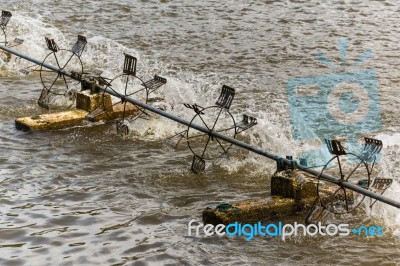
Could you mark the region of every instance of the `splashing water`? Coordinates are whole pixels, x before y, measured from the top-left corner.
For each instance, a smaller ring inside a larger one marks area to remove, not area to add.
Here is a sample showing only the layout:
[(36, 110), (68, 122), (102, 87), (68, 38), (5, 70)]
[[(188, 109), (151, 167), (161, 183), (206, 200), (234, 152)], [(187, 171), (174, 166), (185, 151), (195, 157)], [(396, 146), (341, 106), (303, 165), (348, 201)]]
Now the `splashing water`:
[[(202, 106), (214, 105), (219, 90), (222, 85), (219, 81), (215, 82), (210, 77), (199, 75), (194, 75), (190, 72), (177, 70), (164, 63), (148, 59), (137, 50), (125, 46), (113, 40), (98, 36), (88, 37), (88, 43), (82, 57), (85, 72), (89, 72), (95, 69), (100, 69), (104, 71), (102, 76), (111, 78), (121, 74), (123, 63), (123, 54), (129, 54), (138, 58), (138, 69), (137, 74), (145, 80), (152, 77), (156, 73), (166, 77), (168, 82), (152, 96), (163, 99), (166, 109), (176, 115), (190, 120), (193, 114), (188, 113), (188, 109), (184, 107), (183, 103), (196, 103)], [(240, 114), (232, 113), (238, 121), (241, 113), (248, 113), (258, 118), (258, 125), (247, 132), (245, 138), (252, 144), (276, 154), (299, 156), (304, 149), (308, 149), (312, 146), (297, 145), (288, 135), (288, 129), (277, 124), (276, 121), (281, 122), (280, 114), (276, 109), (269, 113), (257, 108), (252, 99), (248, 99), (249, 103), (247, 107), (238, 106), (235, 110)], [(12, 37), (23, 36), (24, 43), (18, 46), (18, 50), (35, 58), (43, 58), (49, 53), (44, 41), (44, 37), (54, 38), (59, 47), (70, 48), (75, 40), (73, 36), (65, 36), (60, 29), (42, 22), (40, 16), (34, 18), (16, 13), (9, 25), (9, 30)], [(136, 121), (130, 123), (131, 133), (130, 137), (145, 140), (162, 140), (184, 129), (181, 125), (152, 115), (150, 119), (140, 119), (140, 123)], [(256, 172), (271, 171), (275, 164), (250, 152), (245, 158), (238, 159), (233, 157), (230, 164), (223, 163), (218, 165), (231, 173), (249, 165), (257, 165)], [(31, 65), (24, 60), (13, 58), (10, 63), (2, 65), (8, 75), (14, 75), (20, 69)], [(341, 39), (340, 45), (341, 59), (343, 63), (346, 59), (347, 42)], [(71, 106), (71, 100), (60, 97), (53, 102), (58, 105)], [(329, 65), (334, 64), (321, 54), (317, 58)], [(304, 128), (310, 137), (314, 139), (316, 135), (311, 128)], [(357, 62), (362, 61), (370, 56), (370, 52), (361, 56)], [(112, 87), (119, 93), (123, 93), (123, 86)], [(384, 141), (395, 142), (396, 138), (387, 137)], [(386, 169), (391, 169), (397, 165), (388, 165)], [(279, 109), (286, 106), (278, 106)], [(79, 90), (79, 85), (75, 88)]]

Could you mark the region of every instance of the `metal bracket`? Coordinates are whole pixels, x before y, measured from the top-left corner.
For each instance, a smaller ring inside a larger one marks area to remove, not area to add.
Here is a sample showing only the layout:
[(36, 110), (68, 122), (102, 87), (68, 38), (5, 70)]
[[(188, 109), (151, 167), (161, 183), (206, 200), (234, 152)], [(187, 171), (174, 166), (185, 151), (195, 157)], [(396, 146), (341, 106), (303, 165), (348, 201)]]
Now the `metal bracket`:
[(73, 46), (71, 50), (71, 52), (75, 54), (79, 57), (81, 56), (87, 43), (87, 41), (86, 37), (82, 36), (83, 35), (78, 35), (78, 37), (77, 41)]
[(373, 183), (372, 187), (376, 189), (377, 190), (383, 190), (382, 195), (384, 191), (392, 185), (393, 181), (393, 179), (380, 178), (376, 178)]
[(123, 69), (123, 74), (132, 75), (132, 76), (136, 76), (136, 72), (137, 58), (134, 57), (127, 54), (125, 54), (125, 57)]
[(148, 92), (153, 92), (160, 87), (165, 84), (166, 84), (167, 80), (166, 78), (161, 77), (157, 75), (155, 75), (153, 79), (145, 82), (143, 85), (144, 86), (150, 91)]
[(3, 9), (0, 19), (0, 27), (3, 31), (5, 29), (9, 21), (12, 16), (11, 12), (7, 11), (4, 11)]
[(287, 170), (293, 170), (297, 167), (297, 163), (294, 159), (293, 161), (293, 156), (286, 156), (286, 159), (290, 161), (290, 163), (289, 164), (283, 161), (281, 157), (280, 160), (277, 160), (277, 172), (279, 172)]
[(191, 105), (189, 104), (184, 104), (185, 107), (193, 110), (197, 113), (195, 114), (205, 114), (202, 112), (205, 108), (202, 107), (196, 104)]
[(111, 85), (110, 81), (106, 78), (99, 76), (97, 77), (95, 77), (95, 78), (100, 86), (103, 86), (110, 87)]
[(31, 71), (29, 69), (25, 68), (24, 69), (20, 69), (19, 72), (24, 75), (26, 76), (26, 75), (30, 74)]
[(313, 205), (310, 209), (305, 220), (306, 224), (317, 224), (317, 222), (325, 222), (326, 220), (329, 216), (331, 214), (330, 211), (319, 204), (319, 200), (317, 198)]
[(74, 71), (71, 72), (71, 77), (75, 80), (83, 82), (82, 81), (82, 74)]
[(25, 40), (17, 37), (16, 37), (13, 42), (14, 43), (17, 45), (19, 45), (23, 43), (24, 41)]
[[(392, 185), (393, 181), (393, 179), (381, 178), (376, 178), (373, 183), (372, 186), (375, 190), (375, 192), (380, 192), (380, 195), (383, 195), (386, 190)], [(375, 204), (377, 200), (375, 200), (370, 204), (370, 208), (371, 207)]]
[(10, 44), (9, 42), (9, 46), (10, 48), (15, 47), (22, 44), (24, 41), (23, 39), (16, 37), (18, 38), (15, 38)]
[(95, 93), (98, 92), (98, 88), (96, 88), (96, 83), (93, 79), (85, 80), (87, 79), (82, 79), (81, 82), (81, 89), (82, 91), (86, 90), (90, 90), (91, 93)]
[(47, 45), (48, 49), (52, 51), (52, 52), (56, 52), (60, 49), (59, 48), (55, 42), (54, 39), (51, 39), (47, 37), (45, 37), (45, 38)]
[[(111, 86), (110, 79), (108, 78), (102, 77), (101, 75), (104, 71), (96, 68), (88, 73), (84, 73), (86, 78), (94, 82), (97, 82), (98, 85), (103, 86), (107, 86), (107, 87)], [(82, 81), (82, 76), (81, 74), (81, 78), (80, 78), (76, 80)], [(86, 86), (85, 84), (83, 89), (82, 87), (82, 91), (83, 90), (87, 87)]]
[(116, 126), (117, 134), (124, 135), (128, 135), (129, 133), (129, 129), (127, 125), (125, 124), (123, 120), (117, 120), (116, 122)]
[(331, 140), (325, 139), (325, 144), (326, 142), (327, 147), (331, 154), (336, 155), (345, 155), (348, 153), (345, 150), (345, 149), (341, 144), (339, 140)]
[[(177, 148), (182, 140), (183, 139), (188, 139), (186, 138), (187, 132), (187, 130), (184, 130), (166, 139), (166, 143), (170, 146), (173, 146), (174, 149), (178, 149)], [(174, 145), (171, 144), (174, 143)]]
[(101, 69), (95, 68), (97, 69), (94, 69), (91, 73), (92, 76), (100, 76), (104, 71)]
[(38, 105), (43, 108), (48, 109), (49, 109), (49, 98), (50, 90), (46, 88), (43, 88), (40, 96), (38, 101)]
[(253, 117), (249, 116), (245, 114), (243, 114), (243, 120), (236, 125), (236, 133), (240, 133), (252, 127), (257, 124), (257, 119)]
[(205, 160), (195, 155), (194, 155), (192, 163), (191, 170), (196, 174), (203, 172), (204, 172), (205, 168)]
[(24, 75), (27, 75), (34, 71), (38, 71), (38, 66), (36, 65), (31, 65), (31, 66), (21, 69), (18, 71)]
[(383, 145), (381, 140), (374, 139), (365, 137), (365, 143), (360, 155), (359, 155), (364, 161), (369, 162), (374, 162), (376, 158), (376, 155), (379, 154), (382, 149), (382, 147)]
[(220, 96), (219, 97), (216, 103), (216, 105), (222, 108), (229, 110), (235, 94), (235, 89), (225, 85), (223, 85)]

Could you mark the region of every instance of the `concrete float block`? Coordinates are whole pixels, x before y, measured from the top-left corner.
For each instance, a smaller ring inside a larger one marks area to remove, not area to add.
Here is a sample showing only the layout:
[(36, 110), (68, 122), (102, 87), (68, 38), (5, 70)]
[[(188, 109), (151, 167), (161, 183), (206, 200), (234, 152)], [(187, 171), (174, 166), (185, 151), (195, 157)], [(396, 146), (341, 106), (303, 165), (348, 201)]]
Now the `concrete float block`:
[(137, 115), (139, 111), (138, 107), (128, 102), (126, 104), (120, 103), (113, 105), (112, 102), (111, 95), (107, 94), (100, 93), (96, 94), (90, 94), (89, 91), (84, 91), (77, 94), (76, 109), (82, 109), (90, 113), (86, 116), (86, 120), (93, 122), (112, 120), (118, 118), (122, 118), (125, 108), (125, 117)]
[(243, 223), (256, 223), (260, 221), (265, 221), (296, 214), (304, 210), (303, 206), (297, 204), (297, 201), (291, 198), (273, 197), (268, 197), (270, 198), (246, 200), (230, 204), (221, 204), (214, 208), (206, 208), (203, 212), (203, 220), (204, 224), (227, 224), (236, 222)]
[(70, 110), (62, 112), (45, 114), (28, 117), (18, 118), (15, 122), (16, 127), (18, 130), (27, 131), (53, 130), (60, 129), (76, 125), (82, 122), (85, 118), (88, 113), (87, 111), (76, 109)]
[[(292, 198), (298, 201), (303, 204), (305, 202), (314, 201), (318, 196), (318, 192), (317, 188), (318, 184), (318, 180), (316, 177), (307, 174), (297, 169), (292, 170), (287, 170), (275, 173), (271, 178), (271, 196), (279, 196), (283, 197)], [(323, 182), (325, 184), (319, 187), (319, 197), (323, 200), (329, 199), (330, 201), (337, 200), (343, 200), (341, 193), (336, 193), (336, 196), (331, 196), (340, 188), (337, 184)], [(346, 189), (346, 196), (349, 200), (353, 197), (353, 193), (350, 189)]]
[[(51, 113), (21, 118), (17, 118), (15, 122), (16, 128), (19, 130), (28, 131), (51, 130), (55, 130), (78, 125), (84, 121), (85, 119), (90, 121), (111, 120), (122, 117), (125, 107), (125, 116), (129, 116), (138, 114), (139, 110), (135, 105), (128, 103), (124, 106), (122, 103), (112, 106), (111, 96), (108, 94), (98, 93), (92, 94), (88, 91), (82, 91), (77, 93), (76, 104), (76, 109), (55, 113)], [(109, 110), (108, 113), (104, 112), (104, 109)], [(97, 112), (98, 112), (98, 116), (92, 116)]]
[(77, 93), (76, 102), (76, 108), (84, 110), (90, 113), (99, 108), (106, 108), (107, 110), (111, 110), (112, 108), (112, 102), (111, 97), (109, 94), (97, 93), (91, 94), (90, 91), (86, 90), (85, 91), (81, 91)]
[(292, 170), (289, 169), (284, 171), (276, 172), (271, 178), (271, 196), (278, 196), (300, 200), (304, 199), (309, 198), (315, 199), (317, 195), (317, 188), (318, 180), (314, 176), (310, 176), (296, 169)]
[[(300, 213), (308, 211), (318, 197), (317, 190), (318, 181), (315, 177), (306, 175), (306, 174), (296, 169), (292, 170), (288, 169), (283, 171), (276, 172), (271, 178), (271, 196), (266, 198), (240, 201), (231, 204), (225, 203), (221, 204), (214, 208), (206, 208), (203, 212), (203, 222), (213, 224), (227, 224), (236, 222), (243, 223), (255, 223), (287, 216), (296, 215)], [(340, 186), (333, 184), (331, 185), (326, 185), (321, 189), (320, 194), (321, 200), (326, 200), (329, 196), (329, 200), (342, 200), (339, 195), (331, 197)], [(353, 198), (353, 192), (349, 190), (346, 190), (347, 199)]]
[(122, 118), (124, 111), (124, 107), (125, 109), (125, 116), (127, 117), (131, 116), (136, 115), (140, 112), (138, 107), (130, 103), (126, 103), (125, 108), (123, 103), (119, 103), (104, 110), (104, 107), (101, 107), (95, 110), (86, 116), (86, 120), (93, 122), (96, 122), (104, 120), (106, 121), (108, 120), (112, 120), (118, 118)]
[(203, 223), (219, 224), (217, 223), (227, 224), (236, 222), (243, 223), (256, 223), (262, 221), (293, 215), (306, 211), (314, 202), (317, 196), (317, 183), (315, 178), (310, 177), (297, 170), (288, 170), (276, 172), (271, 178), (271, 196), (267, 198), (247, 200), (237, 202), (230, 204), (221, 204), (214, 208), (206, 208), (203, 212)]

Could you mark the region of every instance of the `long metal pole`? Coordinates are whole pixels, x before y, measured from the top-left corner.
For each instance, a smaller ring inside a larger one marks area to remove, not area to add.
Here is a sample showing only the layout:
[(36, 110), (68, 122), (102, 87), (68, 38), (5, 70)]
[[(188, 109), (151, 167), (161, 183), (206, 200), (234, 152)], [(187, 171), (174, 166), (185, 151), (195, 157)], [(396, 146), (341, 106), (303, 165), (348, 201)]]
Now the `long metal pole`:
[[(273, 160), (282, 162), (285, 164), (290, 165), (291, 161), (268, 152), (256, 147), (235, 139), (226, 136), (217, 132), (208, 130), (208, 129), (190, 122), (177, 116), (173, 115), (124, 95), (119, 94), (110, 88), (101, 86), (96, 84), (96, 88), (107, 93), (157, 114), (179, 123), (195, 129), (199, 131), (250, 151)], [(394, 200), (368, 190), (348, 182), (340, 180), (330, 175), (323, 173), (321, 174), (319, 171), (298, 165), (299, 170), (310, 174), (324, 180), (341, 186), (390, 205), (400, 209), (400, 203)], [(77, 78), (69, 72), (63, 69), (60, 69), (49, 64), (44, 63), (10, 48), (0, 45), (0, 49), (8, 52), (39, 65), (65, 76), (75, 79)]]

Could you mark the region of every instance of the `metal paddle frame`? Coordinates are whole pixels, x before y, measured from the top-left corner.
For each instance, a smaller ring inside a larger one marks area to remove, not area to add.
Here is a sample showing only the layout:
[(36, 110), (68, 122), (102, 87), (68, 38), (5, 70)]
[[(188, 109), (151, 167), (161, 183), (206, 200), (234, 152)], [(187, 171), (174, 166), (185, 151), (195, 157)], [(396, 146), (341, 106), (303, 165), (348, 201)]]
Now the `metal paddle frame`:
[(4, 37), (4, 41), (2, 43), (6, 46), (8, 46), (7, 37), (6, 28), (9, 21), (12, 16), (11, 12), (3, 10), (0, 19), (0, 28), (2, 31)]
[[(287, 165), (291, 165), (291, 161), (259, 148), (233, 138), (228, 137), (218, 132), (212, 131), (202, 126), (191, 123), (191, 122), (169, 113), (152, 106), (145, 104), (130, 97), (126, 97), (114, 91), (109, 87), (96, 84), (95, 86), (99, 91), (103, 91), (140, 107), (181, 124), (192, 128), (204, 133), (208, 134), (213, 137), (227, 142), (262, 156)], [(400, 202), (369, 190), (362, 187), (334, 177), (325, 173), (321, 173), (317, 170), (305, 167), (301, 165), (297, 165), (298, 169), (315, 177), (332, 183), (362, 194), (371, 198), (395, 207), (400, 209)], [(10, 53), (39, 65), (43, 63), (38, 60), (28, 56), (6, 46), (0, 45), (0, 49), (1, 49)], [(78, 76), (63, 69), (60, 69), (51, 65), (43, 64), (43, 66), (49, 69), (80, 81), (82, 81)]]
[[(235, 119), (229, 110), (233, 101), (235, 94), (235, 89), (226, 85), (223, 85), (219, 96), (214, 106), (210, 106), (205, 108), (197, 104), (183, 104), (187, 108), (193, 110), (195, 114), (189, 123), (193, 125), (196, 119), (211, 132), (223, 133), (235, 139), (236, 135), (248, 129), (257, 124), (257, 119), (254, 118), (247, 115), (243, 115), (243, 119), (240, 123), (236, 123)], [(232, 145), (232, 143), (226, 142), (213, 137), (213, 135), (208, 133), (200, 133), (196, 130), (192, 130), (190, 124), (187, 129), (172, 136), (168, 139), (178, 138), (177, 144), (175, 145), (175, 149), (183, 139), (185, 139), (189, 149), (193, 154), (191, 169), (196, 174), (204, 172), (206, 165), (205, 160), (214, 160), (228, 155), (228, 152)], [(211, 121), (207, 120), (206, 117), (211, 114), (216, 116)], [(198, 143), (201, 138), (206, 139), (202, 146)], [(229, 126), (222, 127), (221, 125), (229, 124)]]
[[(49, 80), (48, 74), (44, 74), (50, 71), (43, 65), (47, 65), (46, 61), (55, 60), (57, 67), (61, 70), (67, 68), (73, 61), (76, 65), (75, 74), (82, 76), (84, 71), (83, 64), (81, 58), (83, 52), (87, 43), (85, 36), (78, 35), (78, 38), (76, 42), (70, 50), (64, 49), (60, 49), (56, 43), (54, 39), (52, 39), (45, 37), (46, 43), (48, 48), (51, 52), (45, 57), (41, 65), (39, 70), (41, 82), (43, 86), (41, 94), (38, 100), (38, 105), (45, 109), (49, 109), (50, 99), (51, 95), (60, 96), (66, 96), (66, 95), (70, 89), (70, 83), (67, 79), (68, 76), (63, 75), (61, 71), (58, 71), (56, 76)], [(61, 79), (64, 85), (56, 86), (56, 83)], [(62, 54), (66, 57), (64, 58), (59, 54)]]
[[(360, 193), (353, 190), (351, 194), (346, 192), (345, 184), (350, 183), (349, 179), (358, 178), (353, 176), (358, 169), (365, 169), (365, 173), (361, 175), (362, 179), (356, 180), (359, 187), (370, 190), (371, 181), (371, 177), (376, 161), (377, 157), (382, 149), (382, 141), (375, 139), (364, 137), (365, 143), (359, 155), (353, 153), (347, 152), (340, 142), (339, 140), (330, 140), (324, 139), (330, 153), (335, 156), (328, 161), (317, 178), (319, 179), (317, 187), (317, 192), (318, 196), (307, 216), (306, 221), (310, 222), (313, 220), (323, 219), (327, 217), (327, 213), (326, 211), (337, 214), (341, 214), (348, 213), (359, 207), (365, 197), (365, 193)], [(340, 178), (338, 184), (339, 187), (327, 197), (327, 193), (322, 191), (321, 187), (326, 180), (322, 181), (321, 177), (329, 166), (333, 161), (337, 161), (337, 166)], [(392, 183), (393, 179), (376, 178), (371, 186), (377, 193), (379, 192), (381, 196)], [(345, 170), (341, 161), (341, 158), (350, 156), (349, 155), (356, 159), (357, 162), (353, 164), (353, 168), (347, 169), (348, 175), (344, 174)], [(374, 205), (377, 200), (376, 198), (373, 202), (371, 199), (370, 208)], [(342, 195), (338, 196), (338, 192), (343, 192)]]
[[(122, 80), (124, 89), (124, 97), (120, 97), (120, 101), (114, 103), (110, 106), (106, 106), (106, 96), (107, 92), (103, 91), (102, 95), (103, 99), (103, 106), (102, 110), (96, 110), (89, 115), (93, 120), (97, 116), (101, 115), (105, 113), (109, 119), (115, 118), (110, 115), (116, 105), (123, 104), (123, 109), (122, 118), (116, 120), (116, 129), (118, 134), (123, 135), (129, 135), (129, 127), (127, 121), (128, 116), (126, 113), (126, 106), (129, 102), (124, 99), (126, 98), (135, 96), (135, 99), (147, 105), (149, 95), (154, 92), (162, 86), (167, 83), (167, 79), (156, 75), (150, 80), (145, 82), (136, 75), (137, 67), (137, 58), (127, 54), (124, 54), (124, 60), (122, 73), (112, 79), (101, 77), (101, 73), (93, 79), (101, 86), (108, 86), (113, 92), (118, 94), (116, 90), (113, 89), (113, 84), (115, 84), (117, 80)], [(138, 114), (129, 116), (129, 120), (133, 121), (147, 114), (142, 107), (135, 105), (138, 109)], [(129, 85), (129, 81), (138, 80), (141, 88), (137, 90)], [(138, 93), (142, 96), (137, 97)]]

